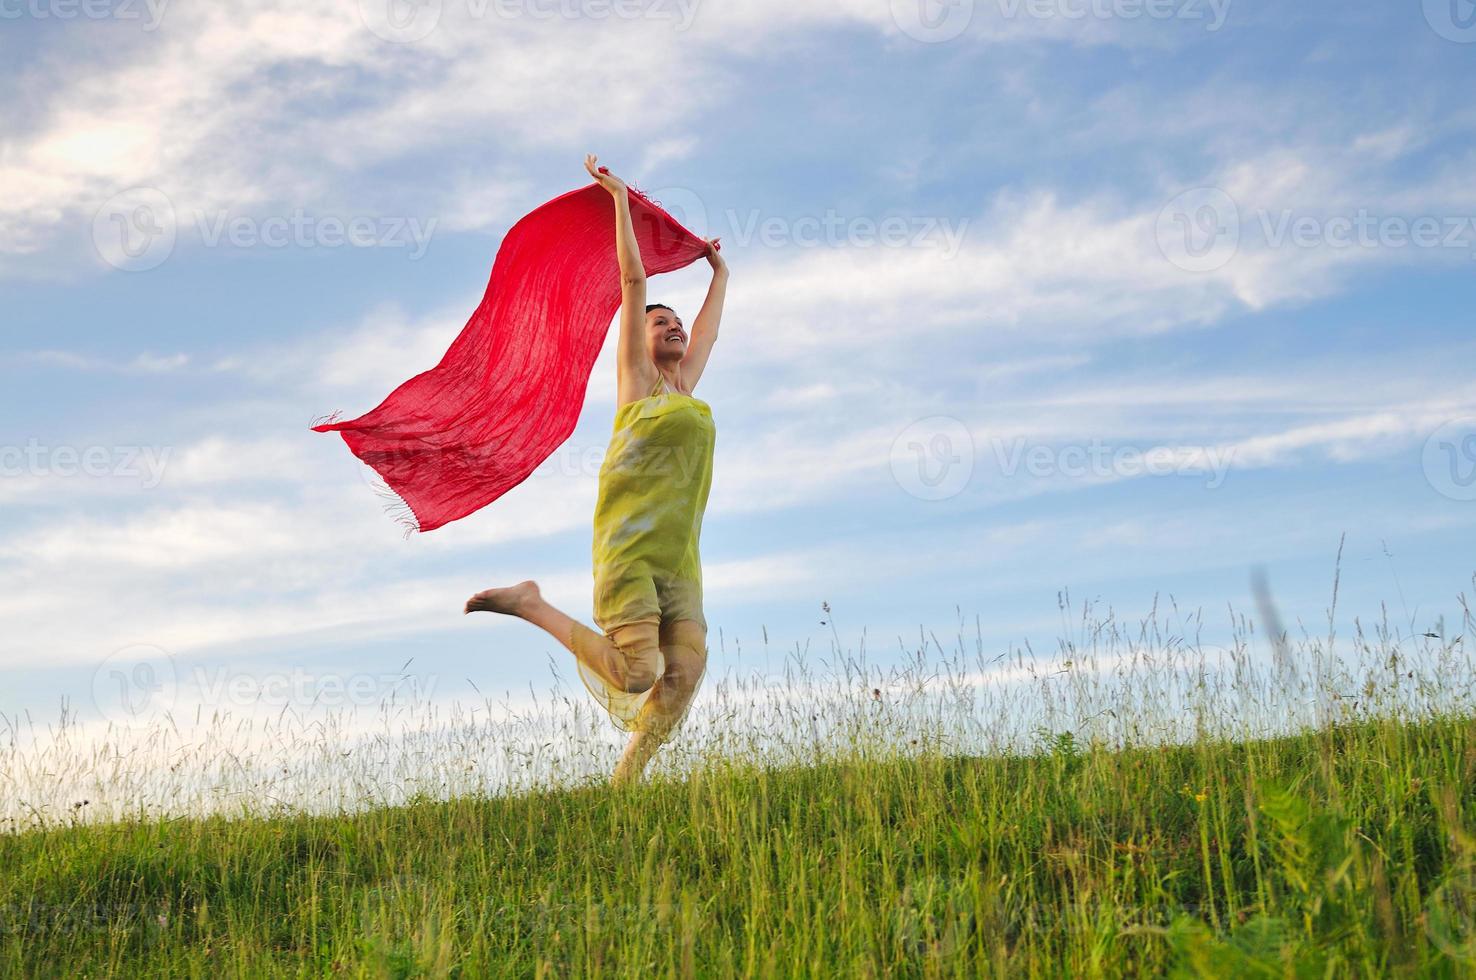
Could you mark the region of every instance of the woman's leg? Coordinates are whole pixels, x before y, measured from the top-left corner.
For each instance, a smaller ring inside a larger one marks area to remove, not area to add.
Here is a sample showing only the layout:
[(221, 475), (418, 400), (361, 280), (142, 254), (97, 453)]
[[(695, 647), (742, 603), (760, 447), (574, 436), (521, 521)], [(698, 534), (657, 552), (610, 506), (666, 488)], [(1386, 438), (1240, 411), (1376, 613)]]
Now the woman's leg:
[(665, 659), (665, 670), (639, 714), (633, 732), (614, 774), (614, 783), (621, 784), (638, 779), (657, 749), (666, 741), (685, 718), (706, 669), (707, 654), (705, 629), (695, 620), (681, 620), (662, 625), (660, 632), (661, 650)]
[(464, 612), (485, 611), (516, 616), (545, 630), (569, 650), (602, 681), (616, 691), (629, 694), (638, 694), (651, 689), (663, 672), (664, 667), (657, 623), (638, 623), (618, 628), (616, 642), (580, 623), (544, 601), (534, 581), (526, 581), (514, 586), (487, 590), (472, 597), (466, 604)]

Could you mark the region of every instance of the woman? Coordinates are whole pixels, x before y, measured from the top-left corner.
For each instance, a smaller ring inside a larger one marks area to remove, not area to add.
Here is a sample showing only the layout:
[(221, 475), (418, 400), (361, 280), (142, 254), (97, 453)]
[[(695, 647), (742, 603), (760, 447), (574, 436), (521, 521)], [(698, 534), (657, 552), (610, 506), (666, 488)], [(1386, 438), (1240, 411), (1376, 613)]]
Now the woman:
[(707, 258), (713, 269), (712, 283), (688, 339), (682, 320), (668, 306), (647, 303), (647, 281), (632, 220), (626, 185), (589, 156), (584, 161), (589, 174), (614, 198), (617, 254), (623, 282), (617, 354), (617, 406), (613, 435), (601, 469), (594, 525), (594, 619), (606, 635), (595, 632), (544, 601), (534, 581), (478, 593), (467, 602), (465, 612), (487, 611), (516, 616), (544, 629), (574, 653), (582, 679), (621, 729), (633, 732), (614, 774), (616, 784), (639, 778), (651, 756), (683, 720), (705, 672), (707, 653), (699, 552), (701, 524), (710, 486), (714, 429), (709, 406), (692, 395), (716, 341), (729, 273), (713, 239), (708, 241)]

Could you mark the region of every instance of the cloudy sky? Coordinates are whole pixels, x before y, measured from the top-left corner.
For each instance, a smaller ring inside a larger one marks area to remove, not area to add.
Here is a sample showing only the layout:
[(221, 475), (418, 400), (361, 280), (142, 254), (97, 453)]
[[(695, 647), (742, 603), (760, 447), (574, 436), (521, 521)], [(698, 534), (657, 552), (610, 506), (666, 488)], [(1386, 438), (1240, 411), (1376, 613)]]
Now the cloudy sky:
[[(703, 235), (722, 236), (733, 276), (722, 336), (698, 393), (712, 405), (720, 436), (703, 546), (714, 664), (720, 669), (841, 642), (883, 660), (917, 647), (920, 635), (1049, 652), (1064, 629), (1060, 591), (1134, 622), (1157, 603), (1216, 636), (1249, 601), (1250, 569), (1264, 565), (1288, 621), (1323, 633), (1342, 536), (1339, 620), (1457, 632), (1476, 541), (1475, 110), (1476, 20), (1468, 0), (1367, 4), (1246, 0), (269, 0), (248, 5), (130, 0), (0, 0), (0, 48), (12, 94), (0, 108), (0, 373), (0, 666), (7, 678), (0, 711), (52, 718), (61, 702), (107, 715), (109, 672), (144, 662), (251, 677), (416, 674), (444, 698), (546, 688), (568, 657), (531, 626), (459, 614), (468, 593), (533, 577), (557, 605), (588, 618), (590, 514), (614, 407), (613, 361), (602, 353), (575, 437), (525, 484), (472, 518), (405, 541), (338, 437), (308, 432), (314, 416), (371, 409), (396, 383), (436, 362), (479, 302), (501, 235), (524, 212), (587, 181), (581, 159), (591, 151)], [(707, 283), (702, 263), (651, 285), (690, 321)]]

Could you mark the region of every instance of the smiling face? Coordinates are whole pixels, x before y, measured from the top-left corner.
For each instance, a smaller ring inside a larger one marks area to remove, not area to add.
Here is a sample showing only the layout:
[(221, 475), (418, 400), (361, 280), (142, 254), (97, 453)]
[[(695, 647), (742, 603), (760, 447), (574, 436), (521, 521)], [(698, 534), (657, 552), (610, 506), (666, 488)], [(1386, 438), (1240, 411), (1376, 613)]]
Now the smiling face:
[(647, 312), (646, 331), (647, 345), (653, 360), (659, 363), (665, 361), (682, 359), (687, 352), (688, 336), (680, 317), (667, 307), (655, 307)]

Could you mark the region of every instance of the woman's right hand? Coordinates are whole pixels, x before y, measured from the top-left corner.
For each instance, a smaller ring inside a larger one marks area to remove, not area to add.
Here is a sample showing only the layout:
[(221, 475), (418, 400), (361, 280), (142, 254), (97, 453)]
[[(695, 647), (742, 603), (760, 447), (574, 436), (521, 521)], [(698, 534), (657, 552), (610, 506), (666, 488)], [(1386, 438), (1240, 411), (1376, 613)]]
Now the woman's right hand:
[(720, 252), (720, 240), (716, 238), (704, 239), (707, 248), (706, 256), (712, 268), (714, 275), (726, 275), (728, 271), (727, 264)]
[(595, 181), (617, 198), (626, 194), (626, 185), (622, 180), (609, 172), (608, 168), (598, 167), (597, 155), (587, 153), (585, 161), (586, 169)]

